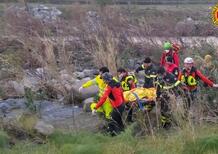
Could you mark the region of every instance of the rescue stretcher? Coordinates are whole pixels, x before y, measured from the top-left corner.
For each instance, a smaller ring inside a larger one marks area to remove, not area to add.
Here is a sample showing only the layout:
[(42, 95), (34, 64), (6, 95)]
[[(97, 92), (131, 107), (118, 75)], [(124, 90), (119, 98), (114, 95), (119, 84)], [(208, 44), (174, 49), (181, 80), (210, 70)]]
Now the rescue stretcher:
[(154, 88), (145, 88), (139, 87), (141, 88), (136, 88), (129, 91), (127, 91), (123, 93), (124, 97), (125, 103), (131, 103), (135, 102), (137, 103), (139, 108), (142, 110), (143, 110), (143, 106), (149, 102), (154, 101), (156, 98), (156, 89)]
[[(149, 102), (154, 101), (156, 98), (156, 89), (154, 88), (145, 88), (139, 87), (141, 88), (136, 88), (129, 91), (127, 91), (123, 92), (124, 100), (125, 103), (134, 103), (138, 104), (138, 107), (142, 110), (143, 110), (143, 106)], [(106, 117), (109, 117), (110, 115), (111, 110), (112, 112), (112, 107), (109, 101), (109, 99), (107, 99), (105, 103), (106, 103), (104, 107), (98, 109), (97, 112), (102, 112), (106, 114)], [(93, 111), (96, 105), (96, 102), (93, 102), (90, 107), (92, 111)]]

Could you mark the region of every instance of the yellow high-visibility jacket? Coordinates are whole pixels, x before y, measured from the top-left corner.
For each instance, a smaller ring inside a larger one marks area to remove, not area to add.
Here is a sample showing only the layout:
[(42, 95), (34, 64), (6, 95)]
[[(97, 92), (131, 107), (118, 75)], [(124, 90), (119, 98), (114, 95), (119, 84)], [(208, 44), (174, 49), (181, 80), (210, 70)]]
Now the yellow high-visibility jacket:
[(83, 88), (87, 88), (93, 85), (97, 85), (99, 89), (99, 94), (97, 95), (102, 96), (105, 88), (107, 86), (104, 82), (100, 77), (100, 75), (99, 75), (97, 76), (93, 79), (88, 81), (82, 85)]
[[(98, 96), (100, 97), (102, 96), (107, 85), (101, 78), (99, 74), (98, 76), (97, 76), (93, 79), (88, 81), (82, 85), (83, 88), (87, 88), (93, 85), (97, 85), (99, 89), (99, 91)], [(110, 113), (112, 112), (113, 108), (110, 102), (109, 98), (107, 98), (103, 105), (98, 110), (97, 108), (97, 112), (102, 112), (104, 113), (106, 118), (109, 119), (111, 118)], [(93, 110), (94, 110), (95, 105), (96, 107), (96, 102), (93, 102), (90, 107), (92, 111)]]

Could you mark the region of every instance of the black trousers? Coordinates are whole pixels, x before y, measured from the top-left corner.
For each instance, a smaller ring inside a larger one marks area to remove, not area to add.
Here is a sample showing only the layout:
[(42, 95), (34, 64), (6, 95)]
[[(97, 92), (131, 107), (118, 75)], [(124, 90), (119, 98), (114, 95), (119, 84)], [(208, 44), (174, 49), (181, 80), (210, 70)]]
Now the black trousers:
[(197, 90), (196, 88), (195, 90), (191, 91), (184, 91), (186, 99), (185, 105), (185, 109), (190, 109), (191, 105), (194, 101), (196, 96)]
[(161, 116), (163, 116), (167, 118), (170, 118), (170, 114), (169, 114), (171, 110), (170, 111), (169, 103), (169, 99), (170, 99), (168, 95), (165, 93), (163, 93), (160, 98), (161, 106)]
[(119, 132), (124, 130), (124, 125), (122, 119), (122, 115), (125, 108), (125, 105), (123, 104), (118, 107), (113, 109), (111, 113), (111, 119), (108, 124), (110, 134), (111, 132), (112, 134), (113, 136), (113, 133), (119, 133)]

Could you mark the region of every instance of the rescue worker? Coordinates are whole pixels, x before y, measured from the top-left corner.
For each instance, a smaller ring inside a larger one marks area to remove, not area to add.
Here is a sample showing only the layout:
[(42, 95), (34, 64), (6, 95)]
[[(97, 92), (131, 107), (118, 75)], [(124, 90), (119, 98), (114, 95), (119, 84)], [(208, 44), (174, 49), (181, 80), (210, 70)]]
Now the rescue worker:
[(213, 62), (213, 59), (211, 55), (205, 55), (203, 62), (203, 66), (202, 64), (200, 70), (201, 70), (208, 76), (208, 80), (209, 78), (212, 82), (213, 81), (215, 80), (215, 76), (216, 72), (217, 71), (215, 66)]
[[(124, 68), (120, 68), (117, 70), (118, 74), (119, 80), (121, 84), (121, 86), (123, 90), (124, 91), (128, 91), (137, 87), (136, 86), (137, 81), (135, 75), (133, 74), (128, 73)], [(130, 103), (126, 103), (126, 108), (128, 112), (127, 113), (127, 122), (133, 122), (132, 117), (133, 108), (132, 107)]]
[(179, 66), (179, 62), (180, 64), (179, 59), (178, 52), (180, 48), (179, 45), (175, 44), (171, 44), (170, 42), (165, 42), (163, 46), (164, 50), (164, 52), (163, 52), (161, 57), (160, 64), (161, 66), (165, 66), (166, 62), (166, 58), (168, 57), (172, 57), (174, 65), (175, 64), (178, 68)]
[[(83, 88), (87, 88), (94, 85), (97, 85), (99, 90), (98, 92), (98, 96), (96, 97), (98, 97), (97, 102), (98, 100), (101, 96), (102, 96), (105, 89), (107, 85), (106, 84), (103, 80), (102, 78), (102, 74), (110, 71), (109, 70), (107, 67), (101, 67), (99, 70), (99, 75), (98, 75), (93, 79), (88, 81), (82, 85), (79, 89), (80, 93), (81, 92)], [(110, 119), (110, 114), (112, 111), (112, 106), (109, 99), (106, 99), (104, 104), (103, 104), (101, 108), (98, 109), (98, 112), (103, 112), (105, 116), (106, 119)], [(91, 105), (91, 109), (93, 110), (94, 105), (95, 107), (96, 102), (93, 102)]]
[(119, 80), (121, 83), (121, 85), (124, 91), (128, 91), (137, 87), (136, 86), (137, 81), (135, 75), (133, 74), (128, 73), (124, 68), (119, 68), (117, 71), (119, 79)]
[(165, 70), (169, 73), (171, 73), (177, 77), (179, 76), (179, 69), (177, 65), (173, 63), (173, 58), (171, 56), (167, 56), (169, 57), (166, 57), (166, 62), (164, 66)]
[(194, 66), (194, 60), (190, 57), (188, 57), (184, 59), (184, 68), (179, 76), (179, 80), (183, 83), (182, 87), (184, 90), (187, 97), (187, 102), (186, 107), (189, 108), (190, 108), (191, 102), (192, 101), (194, 100), (195, 95), (197, 91), (197, 87), (199, 79), (201, 80), (210, 87), (214, 87), (217, 88), (218, 86), (218, 84), (215, 84), (206, 77), (198, 70)]
[[(145, 60), (144, 60), (142, 65), (137, 68), (135, 72), (138, 73), (140, 71), (144, 70), (145, 75), (144, 79), (144, 83), (143, 88), (156, 88), (154, 83), (157, 77), (157, 70), (153, 64), (151, 59), (150, 57), (146, 57)], [(155, 102), (153, 101), (149, 102), (148, 103), (145, 107), (145, 108), (147, 111), (151, 111), (154, 106), (155, 106)]]
[(101, 97), (97, 104), (94, 108), (95, 109), (94, 111), (103, 105), (107, 98), (109, 97), (111, 105), (112, 105), (113, 109), (111, 113), (111, 119), (109, 123), (108, 124), (108, 131), (112, 134), (110, 135), (115, 135), (119, 133), (124, 130), (124, 126), (122, 120), (122, 114), (125, 108), (124, 102), (123, 91), (119, 82), (116, 81), (110, 73), (107, 72), (103, 74), (102, 77), (104, 81), (107, 85), (105, 89), (104, 93)]
[(166, 71), (164, 67), (160, 67), (157, 72), (158, 75), (156, 85), (157, 83), (157, 100), (159, 100), (161, 105), (161, 121), (162, 127), (168, 129), (171, 125), (171, 117), (170, 100), (169, 93), (173, 94), (174, 96), (174, 88), (178, 80), (178, 77), (173, 74)]

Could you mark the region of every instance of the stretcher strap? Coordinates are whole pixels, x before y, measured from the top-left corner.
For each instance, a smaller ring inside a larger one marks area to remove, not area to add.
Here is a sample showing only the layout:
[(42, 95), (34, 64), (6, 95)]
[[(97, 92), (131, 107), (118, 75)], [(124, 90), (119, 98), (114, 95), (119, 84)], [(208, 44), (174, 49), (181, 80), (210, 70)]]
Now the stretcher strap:
[(136, 100), (138, 104), (140, 109), (143, 110), (143, 106), (137, 94), (133, 92), (132, 93), (136, 98)]

